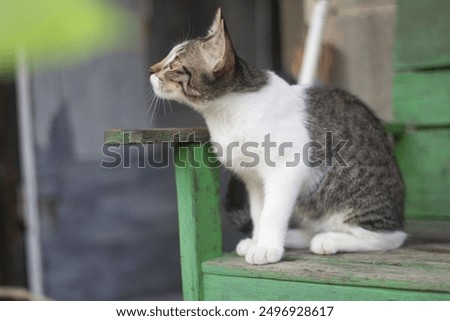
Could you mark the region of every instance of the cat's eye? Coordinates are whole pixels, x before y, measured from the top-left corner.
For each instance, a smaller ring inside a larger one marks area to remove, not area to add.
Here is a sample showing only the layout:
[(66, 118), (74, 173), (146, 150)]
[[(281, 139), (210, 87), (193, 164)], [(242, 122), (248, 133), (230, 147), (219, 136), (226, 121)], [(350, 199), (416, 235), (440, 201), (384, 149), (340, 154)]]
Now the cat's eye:
[(180, 66), (180, 62), (178, 58), (176, 58), (169, 64), (169, 68), (172, 70), (178, 68)]

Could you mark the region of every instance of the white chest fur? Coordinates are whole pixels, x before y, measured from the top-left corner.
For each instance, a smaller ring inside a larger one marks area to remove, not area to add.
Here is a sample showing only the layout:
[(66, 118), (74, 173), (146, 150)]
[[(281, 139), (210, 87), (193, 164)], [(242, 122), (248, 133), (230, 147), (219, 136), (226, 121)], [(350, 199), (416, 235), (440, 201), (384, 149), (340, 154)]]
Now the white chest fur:
[[(238, 171), (244, 168), (263, 168), (279, 161), (275, 166), (282, 166), (294, 157), (294, 153), (301, 153), (303, 147), (309, 140), (309, 136), (305, 126), (305, 105), (300, 87), (290, 86), (274, 74), (270, 72), (268, 85), (258, 92), (229, 94), (219, 99), (202, 111), (211, 135), (211, 139), (216, 147), (219, 160), (226, 166)], [(283, 152), (279, 149), (284, 143)]]

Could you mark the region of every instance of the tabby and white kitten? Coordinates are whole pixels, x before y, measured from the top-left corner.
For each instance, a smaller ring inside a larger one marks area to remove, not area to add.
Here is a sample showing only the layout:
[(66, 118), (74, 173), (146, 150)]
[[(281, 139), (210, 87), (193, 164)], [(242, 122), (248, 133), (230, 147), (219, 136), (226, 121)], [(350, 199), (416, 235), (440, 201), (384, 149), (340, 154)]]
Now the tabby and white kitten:
[[(155, 92), (159, 97), (185, 103), (203, 115), (213, 140), (224, 150), (232, 144), (252, 143), (252, 156), (258, 155), (260, 162), (255, 166), (241, 166), (250, 162), (248, 149), (234, 148), (232, 155), (218, 155), (220, 161), (229, 165), (245, 184), (248, 194), (251, 220), (254, 226), (252, 236), (241, 241), (236, 248), (238, 255), (243, 256), (249, 264), (266, 264), (280, 261), (285, 248), (307, 248), (317, 254), (333, 254), (339, 252), (372, 251), (393, 249), (401, 246), (407, 235), (402, 231), (404, 186), (388, 140), (378, 120), (360, 100), (342, 90), (309, 86), (291, 86), (271, 71), (257, 70), (236, 55), (219, 8), (208, 34), (204, 37), (184, 42), (174, 47), (167, 57), (150, 68), (150, 81)], [(309, 160), (329, 160), (315, 167), (303, 160), (295, 166), (287, 166), (296, 159), (305, 146), (310, 146)], [(334, 155), (325, 155), (325, 149), (307, 143), (314, 141), (329, 147)], [(346, 164), (329, 161), (338, 152)], [(269, 134), (272, 148), (262, 147)], [(333, 149), (339, 141), (346, 143), (341, 150)], [(331, 133), (333, 143), (324, 138)], [(288, 141), (288, 148), (279, 147)]]

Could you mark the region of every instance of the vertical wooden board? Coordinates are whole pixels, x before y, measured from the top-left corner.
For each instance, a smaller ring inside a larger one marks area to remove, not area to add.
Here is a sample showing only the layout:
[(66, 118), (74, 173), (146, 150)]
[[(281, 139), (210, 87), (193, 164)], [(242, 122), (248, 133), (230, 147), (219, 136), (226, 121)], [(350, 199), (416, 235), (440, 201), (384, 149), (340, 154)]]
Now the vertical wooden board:
[(267, 279), (249, 278), (204, 274), (204, 295), (205, 300), (219, 300), (223, 301), (230, 300), (237, 301), (241, 300), (294, 301), (330, 301), (353, 300), (357, 301), (368, 300), (374, 301), (403, 300), (450, 300), (450, 293), (442, 293), (398, 290), (382, 288), (347, 286), (320, 284), (301, 282), (284, 281)]
[(14, 83), (6, 83), (0, 81), (0, 108), (1, 112), (0, 123), (0, 137), (2, 137), (2, 143), (0, 155), (0, 284), (5, 285), (11, 285), (24, 287), (27, 285), (26, 268), (24, 260), (24, 231), (22, 225), (22, 218), (19, 210), (21, 203), (19, 197), (18, 191), (20, 187), (20, 176), (19, 155), (16, 102), (16, 89)]
[(202, 261), (220, 256), (222, 251), (221, 219), (219, 205), (219, 170), (214, 161), (205, 163), (205, 157), (212, 157), (208, 150), (209, 145), (202, 145), (195, 143), (188, 144), (177, 144), (175, 148), (175, 164), (179, 221), (181, 262), (182, 268), (183, 296), (185, 300), (203, 300), (201, 265)]
[(396, 143), (395, 151), (406, 187), (406, 205), (405, 212), (407, 217), (412, 218), (450, 218), (450, 150), (449, 146), (450, 138), (450, 128), (443, 128), (441, 129), (434, 129), (418, 130), (414, 132), (406, 132)]
[(442, 125), (446, 125), (450, 124), (450, 69), (443, 70), (401, 73), (394, 75), (393, 102), (394, 113), (396, 121), (403, 122), (409, 124)]
[(450, 1), (446, 0), (397, 0), (397, 15), (395, 49), (395, 61), (394, 66), (396, 70), (414, 70), (428, 68), (445, 67), (450, 66), (450, 43), (449, 39), (450, 31)]

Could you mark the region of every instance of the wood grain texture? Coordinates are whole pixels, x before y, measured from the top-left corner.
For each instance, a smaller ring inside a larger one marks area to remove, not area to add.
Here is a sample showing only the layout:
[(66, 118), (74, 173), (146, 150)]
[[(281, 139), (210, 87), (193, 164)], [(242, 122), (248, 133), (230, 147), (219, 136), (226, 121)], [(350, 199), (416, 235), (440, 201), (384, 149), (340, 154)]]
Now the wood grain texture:
[(183, 143), (198, 142), (203, 143), (209, 141), (209, 132), (206, 128), (200, 127), (202, 128), (172, 128), (150, 129), (106, 129), (104, 139), (105, 144), (110, 145), (141, 144), (173, 143)]
[(393, 108), (396, 121), (410, 125), (450, 125), (450, 68), (445, 70), (423, 71), (418, 72), (398, 73), (394, 76), (393, 101)]
[(394, 56), (395, 61), (394, 66), (397, 71), (402, 70), (413, 70), (446, 67), (450, 66), (450, 43), (449, 39), (450, 31), (450, 1), (446, 0), (397, 0), (397, 10), (396, 39)]
[[(210, 141), (210, 135), (208, 129), (203, 127), (199, 128), (170, 128), (148, 129), (105, 129), (104, 142), (107, 145), (122, 145), (145, 144), (174, 143), (205, 143)], [(406, 128), (404, 123), (396, 121), (382, 124), (386, 133), (392, 134), (397, 137), (402, 135)], [(410, 123), (408, 127), (420, 128), (421, 125), (414, 126)]]
[(431, 219), (446, 218), (450, 218), (450, 200), (449, 196), (450, 176), (450, 150), (449, 146), (450, 136), (450, 129), (443, 128), (441, 129), (435, 129), (419, 130), (407, 132), (400, 138), (396, 140), (395, 149), (396, 156), (405, 182), (406, 192), (405, 215), (410, 218), (426, 218)]
[(304, 282), (296, 282), (280, 280), (252, 278), (236, 277), (207, 274), (204, 277), (204, 294), (206, 300), (217, 301), (223, 301), (227, 300), (238, 301), (260, 300), (269, 301), (338, 301), (348, 300), (359, 301), (365, 300), (378, 301), (403, 300), (450, 300), (450, 293), (427, 292), (411, 291), (365, 287), (338, 285), (319, 284)]
[[(201, 127), (197, 128), (170, 128), (148, 129), (105, 129), (104, 143), (108, 145), (148, 144), (168, 143), (186, 143), (197, 142), (204, 143), (209, 141), (210, 137), (209, 130), (205, 127)], [(384, 123), (383, 125), (385, 132), (398, 136), (402, 135), (405, 129), (405, 125), (400, 122), (391, 122), (389, 123)]]
[[(412, 236), (405, 247), (395, 250), (383, 252), (337, 254), (330, 256), (320, 256), (312, 254), (306, 250), (286, 252), (282, 262), (276, 264), (261, 266), (249, 266), (243, 258), (236, 256), (233, 252), (220, 257), (203, 263), (202, 267), (203, 273), (231, 277), (265, 279), (294, 282), (300, 282), (351, 286), (403, 290), (450, 293), (450, 232), (450, 221), (441, 221), (439, 222), (426, 222), (421, 229), (420, 222), (415, 222), (408, 227), (413, 230)], [(436, 238), (432, 244), (429, 240), (423, 240), (421, 237), (425, 228), (435, 232)], [(446, 234), (438, 235), (439, 231)], [(441, 228), (435, 228), (438, 224)]]
[(222, 238), (219, 205), (219, 171), (218, 166), (206, 166), (204, 162), (199, 162), (205, 155), (209, 155), (208, 146), (195, 144), (177, 144), (175, 148), (175, 167), (177, 194), (179, 222), (180, 244), (183, 291), (184, 300), (203, 300), (201, 262), (222, 255)]

